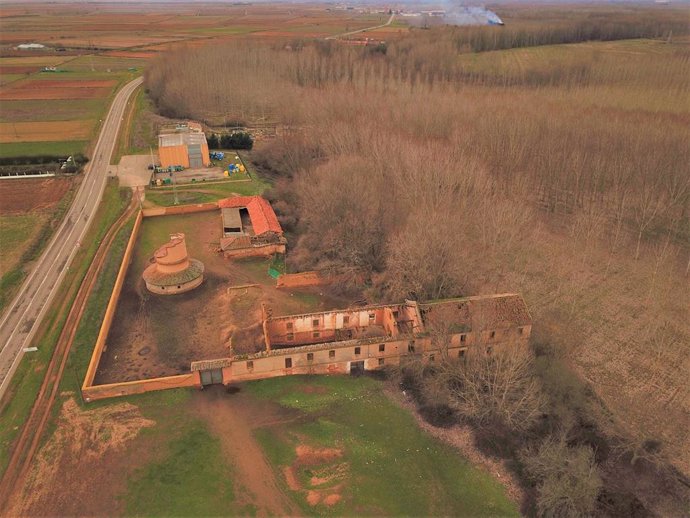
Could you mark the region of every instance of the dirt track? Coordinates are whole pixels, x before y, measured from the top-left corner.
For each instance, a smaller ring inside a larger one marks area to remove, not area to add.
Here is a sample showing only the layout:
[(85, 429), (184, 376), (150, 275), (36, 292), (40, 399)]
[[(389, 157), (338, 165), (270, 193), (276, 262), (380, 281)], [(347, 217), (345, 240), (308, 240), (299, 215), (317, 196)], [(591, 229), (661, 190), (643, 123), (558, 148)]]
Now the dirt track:
[(230, 394), (223, 387), (215, 386), (193, 394), (192, 401), (195, 411), (207, 422), (213, 434), (221, 439), (221, 446), (225, 457), (233, 464), (235, 471), (235, 483), (243, 486), (237, 497), (240, 504), (252, 504), (258, 508), (258, 516), (295, 516), (299, 511), (289, 497), (283, 492), (274, 472), (264, 456), (260, 446), (254, 437), (253, 428), (278, 420), (292, 420), (291, 414), (276, 405), (275, 409), (269, 408), (269, 404), (258, 403), (241, 392)]

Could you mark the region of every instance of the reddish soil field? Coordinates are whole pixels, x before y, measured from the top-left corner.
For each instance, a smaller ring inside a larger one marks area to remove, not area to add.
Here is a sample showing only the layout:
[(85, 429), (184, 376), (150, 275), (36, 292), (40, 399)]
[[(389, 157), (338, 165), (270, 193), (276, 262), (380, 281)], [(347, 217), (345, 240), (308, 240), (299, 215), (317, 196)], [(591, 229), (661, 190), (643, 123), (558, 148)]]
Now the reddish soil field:
[(16, 88), (10, 88), (0, 91), (0, 100), (39, 100), (62, 99), (90, 99), (104, 97), (108, 97), (111, 88), (24, 88), (14, 87)]
[(108, 52), (104, 52), (102, 55), (114, 57), (132, 58), (136, 58), (147, 59), (157, 56), (157, 52), (139, 52), (117, 51), (110, 51)]
[(0, 215), (7, 214), (18, 214), (51, 208), (59, 202), (72, 186), (75, 178), (69, 177), (55, 177), (44, 179), (8, 179), (0, 180)]
[(45, 80), (36, 80), (24, 83), (21, 86), (22, 89), (26, 88), (31, 89), (59, 88), (112, 88), (117, 82), (113, 80)]
[(41, 67), (35, 66), (18, 66), (4, 65), (0, 65), (0, 74), (28, 74), (40, 70)]
[(280, 38), (294, 38), (298, 37), (303, 38), (316, 38), (331, 34), (327, 31), (319, 32), (303, 32), (297, 33), (289, 31), (262, 31), (252, 33), (251, 36), (256, 37), (266, 37), (271, 38), (275, 37)]

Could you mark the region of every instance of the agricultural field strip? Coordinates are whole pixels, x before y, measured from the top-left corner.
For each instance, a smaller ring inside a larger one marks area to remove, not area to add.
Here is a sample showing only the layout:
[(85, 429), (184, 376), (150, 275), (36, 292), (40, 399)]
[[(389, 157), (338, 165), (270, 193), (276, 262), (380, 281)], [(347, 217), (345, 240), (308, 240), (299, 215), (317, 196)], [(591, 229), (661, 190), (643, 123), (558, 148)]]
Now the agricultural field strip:
[(24, 142), (29, 141), (33, 142), (69, 140), (88, 140), (93, 130), (95, 124), (95, 120), (76, 120), (74, 121), (19, 122), (0, 122), (0, 143), (17, 142)]
[(0, 342), (2, 346), (0, 353), (0, 396), (1, 398), (23, 353), (24, 348), (33, 336), (43, 315), (49, 304), (94, 216), (105, 186), (109, 164), (114, 148), (120, 124), (128, 98), (142, 82), (143, 78), (138, 78), (125, 85), (115, 97), (95, 147), (94, 158), (88, 165), (84, 174), (84, 179), (69, 211), (49, 245), (12, 304), (7, 310), (0, 323)]

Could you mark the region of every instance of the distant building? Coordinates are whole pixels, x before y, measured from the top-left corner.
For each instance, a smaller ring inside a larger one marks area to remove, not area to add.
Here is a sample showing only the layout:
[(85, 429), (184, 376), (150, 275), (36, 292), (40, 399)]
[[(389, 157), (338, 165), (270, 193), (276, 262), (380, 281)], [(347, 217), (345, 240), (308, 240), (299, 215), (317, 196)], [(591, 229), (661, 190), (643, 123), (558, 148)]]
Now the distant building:
[(228, 257), (269, 256), (277, 253), (284, 253), (287, 241), (283, 236), (283, 230), (269, 202), (260, 196), (238, 196), (218, 201), (218, 205), (221, 210), (222, 228), (222, 236), (220, 242), (220, 247), (224, 255)]
[(199, 168), (211, 166), (207, 141), (201, 127), (198, 123), (190, 122), (184, 124), (180, 124), (175, 127), (159, 134), (159, 156), (161, 167), (166, 168), (172, 166), (181, 166), (187, 168)]
[(20, 44), (15, 48), (18, 50), (41, 50), (46, 48), (45, 45), (38, 43), (28, 43), (24, 44)]

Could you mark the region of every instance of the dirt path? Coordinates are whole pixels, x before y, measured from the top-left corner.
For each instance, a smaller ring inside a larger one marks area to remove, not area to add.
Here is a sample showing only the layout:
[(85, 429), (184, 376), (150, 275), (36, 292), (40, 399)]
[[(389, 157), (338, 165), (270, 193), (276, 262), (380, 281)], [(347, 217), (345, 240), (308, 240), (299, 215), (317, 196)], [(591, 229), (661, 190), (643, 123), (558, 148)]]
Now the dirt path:
[(207, 422), (212, 433), (220, 438), (223, 452), (236, 471), (236, 480), (242, 487), (237, 496), (240, 504), (251, 504), (257, 507), (257, 516), (296, 516), (300, 511), (281, 488), (271, 467), (268, 463), (258, 443), (254, 437), (252, 424), (259, 424), (271, 422), (281, 419), (280, 411), (275, 411), (264, 404), (255, 402), (251, 397), (241, 392), (229, 395), (223, 387), (210, 387), (203, 391), (195, 393), (191, 401), (195, 411)]
[(395, 14), (391, 14), (387, 22), (383, 24), (347, 32), (331, 36), (326, 37), (325, 40), (329, 40), (336, 39), (364, 32), (371, 31), (385, 27), (390, 25), (394, 21)]

